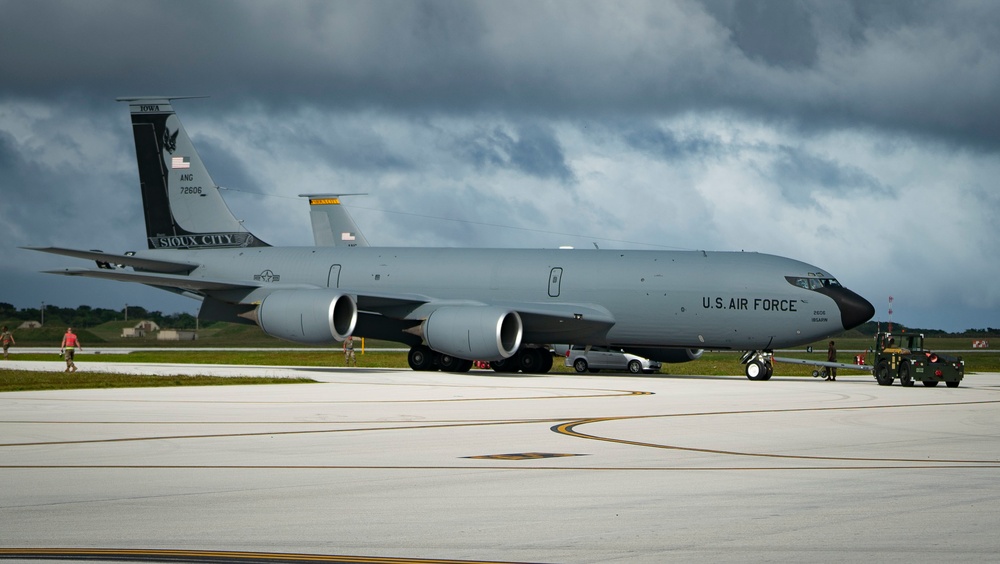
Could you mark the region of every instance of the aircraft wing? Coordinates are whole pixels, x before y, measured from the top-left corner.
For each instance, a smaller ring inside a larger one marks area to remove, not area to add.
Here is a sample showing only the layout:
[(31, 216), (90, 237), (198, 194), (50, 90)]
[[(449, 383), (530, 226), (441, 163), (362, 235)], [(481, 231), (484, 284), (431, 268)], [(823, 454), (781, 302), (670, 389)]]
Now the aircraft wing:
[(601, 341), (615, 323), (615, 319), (607, 309), (593, 304), (513, 302), (493, 302), (445, 300), (425, 295), (357, 292), (344, 291), (355, 296), (359, 310), (375, 313), (391, 318), (418, 321), (427, 319), (436, 309), (447, 306), (496, 306), (517, 312), (522, 321), (525, 341), (536, 343), (574, 342), (596, 339)]
[(142, 258), (134, 256), (106, 253), (102, 251), (88, 251), (58, 247), (21, 247), (25, 249), (85, 259), (94, 260), (100, 264), (103, 263), (109, 265), (114, 264), (128, 266), (143, 270), (165, 273), (187, 274), (200, 265), (191, 263)]

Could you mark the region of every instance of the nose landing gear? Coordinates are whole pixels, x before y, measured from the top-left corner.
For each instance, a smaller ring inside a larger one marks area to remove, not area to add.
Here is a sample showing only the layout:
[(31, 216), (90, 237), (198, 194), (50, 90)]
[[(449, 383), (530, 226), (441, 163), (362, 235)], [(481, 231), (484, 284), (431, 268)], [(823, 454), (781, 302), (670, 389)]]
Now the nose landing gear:
[(773, 373), (773, 366), (772, 361), (773, 355), (773, 351), (748, 351), (741, 357), (741, 363), (745, 365), (745, 373), (748, 379), (754, 381), (765, 381), (770, 379)]

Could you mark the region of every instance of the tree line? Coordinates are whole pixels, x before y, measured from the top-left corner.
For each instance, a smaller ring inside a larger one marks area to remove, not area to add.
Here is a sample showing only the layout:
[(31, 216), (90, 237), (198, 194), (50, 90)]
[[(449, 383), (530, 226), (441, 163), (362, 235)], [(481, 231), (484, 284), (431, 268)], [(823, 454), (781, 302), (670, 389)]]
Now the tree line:
[(43, 312), (41, 305), (37, 308), (16, 308), (12, 304), (0, 302), (0, 318), (10, 325), (10, 320), (25, 321), (44, 321), (44, 325), (57, 324), (69, 327), (89, 328), (111, 321), (135, 320), (135, 324), (146, 319), (152, 321), (163, 328), (178, 329), (195, 329), (197, 325), (196, 317), (187, 313), (165, 314), (159, 311), (149, 311), (142, 307), (131, 305), (118, 310), (91, 307), (86, 305), (81, 305), (76, 308), (68, 308), (45, 304)]

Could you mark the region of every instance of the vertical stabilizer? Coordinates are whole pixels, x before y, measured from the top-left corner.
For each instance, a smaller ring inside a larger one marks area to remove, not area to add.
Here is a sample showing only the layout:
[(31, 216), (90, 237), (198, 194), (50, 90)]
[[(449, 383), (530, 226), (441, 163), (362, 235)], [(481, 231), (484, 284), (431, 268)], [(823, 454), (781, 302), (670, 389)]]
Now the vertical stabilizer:
[(245, 229), (228, 208), (170, 104), (171, 100), (183, 97), (132, 97), (117, 99), (129, 103), (135, 142), (149, 248), (206, 248), (268, 246)]
[(340, 202), (340, 197), (363, 194), (300, 194), (300, 197), (308, 198), (310, 205), (310, 215), (315, 244), (319, 246), (360, 247), (369, 247), (368, 242), (345, 207)]

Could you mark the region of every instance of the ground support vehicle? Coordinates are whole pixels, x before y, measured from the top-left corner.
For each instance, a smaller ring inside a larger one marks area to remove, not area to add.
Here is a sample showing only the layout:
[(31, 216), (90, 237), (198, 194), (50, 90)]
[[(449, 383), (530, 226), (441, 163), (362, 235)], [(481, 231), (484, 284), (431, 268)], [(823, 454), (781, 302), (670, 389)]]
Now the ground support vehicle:
[(962, 358), (932, 352), (923, 348), (924, 335), (920, 334), (902, 334), (897, 337), (889, 333), (880, 332), (876, 335), (872, 361), (876, 381), (881, 385), (888, 386), (897, 378), (902, 386), (913, 386), (916, 381), (921, 381), (925, 386), (932, 387), (943, 381), (949, 387), (958, 387), (964, 376), (964, 362)]

